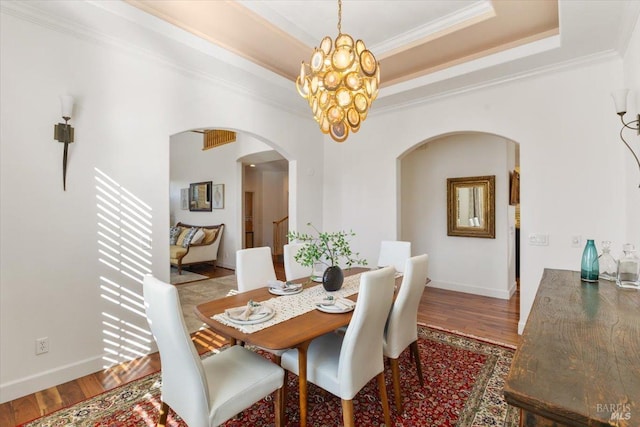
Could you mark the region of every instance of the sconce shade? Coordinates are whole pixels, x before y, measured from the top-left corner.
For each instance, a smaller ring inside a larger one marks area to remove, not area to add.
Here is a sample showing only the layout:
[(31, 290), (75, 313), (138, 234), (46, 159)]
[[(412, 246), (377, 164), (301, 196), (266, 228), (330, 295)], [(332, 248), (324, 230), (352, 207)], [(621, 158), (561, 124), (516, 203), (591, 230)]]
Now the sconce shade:
[(617, 115), (618, 114), (622, 114), (626, 113), (626, 105), (627, 97), (629, 90), (627, 89), (620, 89), (612, 92), (612, 97), (613, 97)]
[(619, 116), (622, 123), (622, 127), (619, 134), (621, 140), (631, 153), (635, 160), (640, 171), (640, 158), (629, 143), (625, 139), (623, 134), (625, 129), (635, 130), (640, 137), (640, 113), (636, 115), (636, 120), (625, 121), (624, 117), (626, 113), (626, 102), (629, 89), (619, 89), (611, 93), (614, 100), (616, 111)]
[(61, 96), (60, 97), (61, 103), (62, 117), (68, 119), (72, 117), (72, 109), (73, 111), (74, 100), (73, 96), (67, 95), (63, 95)]

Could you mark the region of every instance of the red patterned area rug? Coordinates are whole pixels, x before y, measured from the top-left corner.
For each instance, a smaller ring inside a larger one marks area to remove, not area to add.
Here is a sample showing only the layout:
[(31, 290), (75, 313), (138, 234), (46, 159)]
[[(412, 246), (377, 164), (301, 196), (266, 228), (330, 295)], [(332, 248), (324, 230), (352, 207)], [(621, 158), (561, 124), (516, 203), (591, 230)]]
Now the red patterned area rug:
[[(419, 347), (426, 387), (421, 388), (408, 350), (403, 353), (400, 362), (404, 412), (399, 415), (395, 409), (393, 389), (389, 369), (387, 369), (387, 388), (393, 425), (409, 427), (457, 426), (461, 427), (500, 426), (514, 427), (518, 425), (518, 411), (505, 403), (502, 392), (505, 378), (509, 370), (514, 351), (512, 348), (427, 327), (419, 327)], [(80, 403), (23, 425), (25, 427), (89, 426), (102, 427), (155, 427), (160, 406), (160, 375), (155, 373)], [(309, 425), (327, 427), (340, 426), (342, 420), (340, 399), (311, 384), (309, 384)], [(383, 426), (383, 417), (375, 378), (353, 399), (356, 426)], [(226, 427), (250, 426), (255, 427), (274, 425), (273, 402), (266, 398), (246, 410), (238, 418), (227, 422)], [(289, 374), (289, 391), (286, 411), (288, 426), (299, 426), (297, 375)], [(185, 423), (171, 410), (166, 426), (184, 427)]]

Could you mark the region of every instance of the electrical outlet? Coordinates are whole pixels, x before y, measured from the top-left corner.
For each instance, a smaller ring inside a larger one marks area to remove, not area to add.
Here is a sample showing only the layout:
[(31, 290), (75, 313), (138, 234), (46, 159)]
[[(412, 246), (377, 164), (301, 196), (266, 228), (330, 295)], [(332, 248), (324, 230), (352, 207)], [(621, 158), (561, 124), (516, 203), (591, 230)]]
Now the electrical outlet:
[(44, 338), (40, 338), (36, 339), (36, 348), (35, 352), (37, 356), (41, 354), (46, 353), (49, 351), (49, 341), (48, 337), (42, 337)]

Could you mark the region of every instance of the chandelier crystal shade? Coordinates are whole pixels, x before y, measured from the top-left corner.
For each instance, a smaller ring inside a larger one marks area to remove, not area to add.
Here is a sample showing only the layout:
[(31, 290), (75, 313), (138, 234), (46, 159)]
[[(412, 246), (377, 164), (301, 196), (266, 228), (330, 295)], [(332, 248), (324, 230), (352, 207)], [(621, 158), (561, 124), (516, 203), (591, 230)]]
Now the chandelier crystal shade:
[(342, 3), (338, 0), (338, 35), (334, 41), (328, 36), (324, 37), (319, 46), (314, 49), (309, 64), (302, 63), (299, 76), (296, 80), (296, 87), (300, 95), (307, 100), (317, 123), (323, 133), (328, 134), (338, 143), (346, 140), (350, 132), (357, 132), (361, 124), (366, 118), (372, 103), (378, 95), (380, 76), (379, 64), (371, 51), (367, 50), (365, 44), (362, 40), (355, 41), (350, 35), (341, 33), (341, 21)]

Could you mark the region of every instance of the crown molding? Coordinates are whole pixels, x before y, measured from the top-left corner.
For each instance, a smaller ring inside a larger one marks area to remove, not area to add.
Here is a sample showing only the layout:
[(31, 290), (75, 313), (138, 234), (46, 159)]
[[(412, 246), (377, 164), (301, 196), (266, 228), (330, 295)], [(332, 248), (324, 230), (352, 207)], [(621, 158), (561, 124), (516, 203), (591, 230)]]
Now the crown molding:
[(395, 53), (407, 50), (419, 43), (426, 41), (433, 38), (437, 35), (445, 34), (459, 28), (468, 26), (495, 16), (497, 15), (490, 1), (480, 1), (458, 11), (450, 14), (440, 19), (431, 21), (404, 33), (398, 35), (383, 42), (372, 45), (370, 50), (374, 52), (379, 59), (383, 59)]
[(392, 113), (405, 110), (411, 108), (428, 104), (451, 97), (509, 83), (538, 77), (564, 71), (622, 58), (616, 50), (611, 49), (605, 51), (572, 59), (546, 66), (543, 66), (520, 72), (507, 75), (493, 79), (471, 84), (454, 89), (440, 92), (430, 95), (426, 95), (422, 96), (417, 99), (409, 100), (378, 108), (373, 107), (368, 114), (373, 116)]

